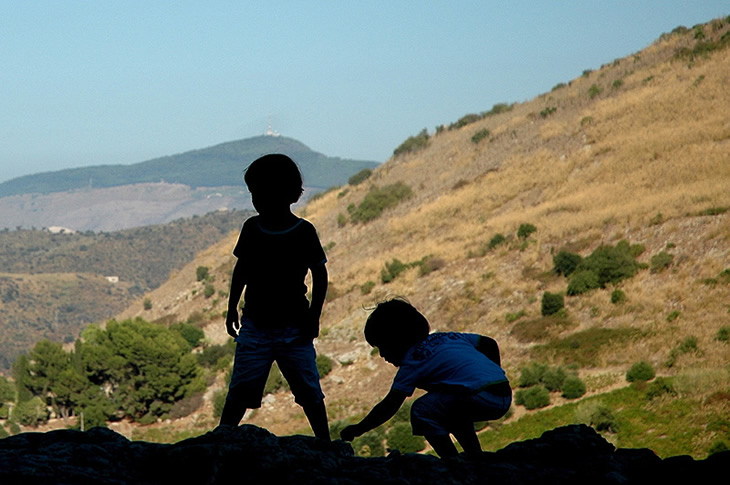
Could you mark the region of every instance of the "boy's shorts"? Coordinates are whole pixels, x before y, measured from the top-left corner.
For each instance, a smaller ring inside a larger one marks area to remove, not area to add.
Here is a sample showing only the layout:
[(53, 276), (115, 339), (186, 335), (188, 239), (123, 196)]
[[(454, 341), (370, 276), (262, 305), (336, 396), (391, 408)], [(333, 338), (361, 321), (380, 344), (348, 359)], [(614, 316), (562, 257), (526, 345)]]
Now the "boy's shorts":
[(249, 408), (260, 408), (264, 389), (272, 365), (275, 360), (288, 383), (297, 403), (302, 406), (320, 402), (325, 398), (319, 382), (319, 375), (316, 364), (316, 354), (312, 340), (301, 335), (301, 331), (293, 326), (275, 329), (258, 329), (250, 320), (242, 319), (240, 332), (235, 340), (237, 344), (233, 369), (229, 390), (229, 397), (233, 392), (243, 407)]
[(474, 394), (452, 394), (440, 392), (429, 392), (415, 400), (411, 408), (411, 422), (414, 435), (437, 436), (463, 432), (474, 432), (474, 423), (498, 419), (505, 415), (510, 408), (512, 400), (511, 396), (497, 396), (485, 390)]

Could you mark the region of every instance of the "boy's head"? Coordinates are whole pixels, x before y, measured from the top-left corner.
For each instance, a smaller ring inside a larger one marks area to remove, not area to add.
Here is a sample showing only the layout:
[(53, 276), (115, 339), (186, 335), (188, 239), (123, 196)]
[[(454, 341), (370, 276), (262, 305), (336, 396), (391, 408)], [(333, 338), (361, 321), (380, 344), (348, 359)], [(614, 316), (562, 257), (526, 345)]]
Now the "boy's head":
[(393, 299), (378, 304), (367, 320), (364, 331), (367, 342), (373, 347), (377, 347), (384, 358), (395, 365), (400, 365), (400, 361), (408, 349), (428, 336), (431, 329), (426, 318), (414, 307), (406, 301), (401, 299)]
[(251, 194), (265, 194), (270, 197), (275, 196), (289, 204), (297, 202), (303, 193), (303, 183), (301, 174), (297, 165), (290, 157), (282, 154), (270, 154), (261, 157), (252, 162), (245, 171), (244, 180)]

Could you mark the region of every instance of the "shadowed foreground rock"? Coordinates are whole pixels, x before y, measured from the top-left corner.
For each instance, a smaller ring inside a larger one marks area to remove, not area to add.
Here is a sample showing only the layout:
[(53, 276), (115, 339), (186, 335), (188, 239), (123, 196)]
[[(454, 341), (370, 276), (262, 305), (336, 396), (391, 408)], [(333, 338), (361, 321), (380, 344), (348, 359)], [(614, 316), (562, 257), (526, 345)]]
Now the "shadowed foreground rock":
[(0, 440), (0, 484), (158, 484), (169, 483), (202, 484), (232, 483), (355, 484), (365, 483), (390, 484), (429, 483), (448, 484), (595, 483), (674, 483), (724, 476), (730, 463), (730, 452), (717, 453), (704, 461), (684, 456), (662, 460), (648, 449), (616, 449), (591, 428), (581, 425), (567, 426), (547, 432), (537, 439), (512, 444), (495, 453), (485, 453), (477, 457), (460, 456), (446, 461), (427, 455), (394, 453), (383, 458), (362, 458), (354, 456), (351, 447), (343, 442), (324, 443), (311, 437), (299, 436), (278, 437), (261, 428), (245, 425), (238, 428), (221, 427), (202, 436), (171, 444), (134, 442), (106, 428), (95, 428), (86, 432), (61, 430), (44, 433), (25, 433)]

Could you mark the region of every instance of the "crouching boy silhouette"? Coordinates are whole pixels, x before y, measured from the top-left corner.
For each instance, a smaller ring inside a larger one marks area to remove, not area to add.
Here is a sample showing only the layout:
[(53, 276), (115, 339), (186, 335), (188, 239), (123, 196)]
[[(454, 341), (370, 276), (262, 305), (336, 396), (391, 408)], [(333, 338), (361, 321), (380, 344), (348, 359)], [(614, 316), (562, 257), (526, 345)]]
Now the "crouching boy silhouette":
[(452, 433), (467, 454), (482, 452), (474, 427), (474, 422), (498, 419), (505, 415), (511, 404), (511, 389), (500, 363), (499, 351), (496, 342), (491, 338), (474, 334), (449, 332), (429, 334), (430, 328), (427, 319), (412, 306), (403, 300), (395, 299), (380, 303), (369, 317), (364, 330), (366, 339), (370, 345), (377, 348), (384, 359), (398, 368), (389, 393), (361, 421), (342, 430), (341, 439), (349, 441), (384, 423), (394, 416), (407, 397), (413, 394), (416, 387), (428, 392), (414, 402), (411, 409), (411, 422), (414, 435), (423, 435), (440, 457), (457, 456), (457, 450), (450, 437)]
[[(238, 258), (233, 271), (226, 321), (227, 332), (237, 341), (232, 377), (219, 424), (237, 426), (248, 408), (260, 408), (265, 385), (272, 363), (276, 361), (297, 402), (304, 410), (316, 437), (329, 440), (329, 430), (323, 392), (320, 387), (313, 339), (318, 336), (320, 318), (328, 283), (325, 254), (313, 225), (293, 214), (290, 207), (303, 193), (302, 177), (296, 164), (286, 155), (270, 154), (255, 160), (246, 170), (244, 178), (258, 215), (245, 220), (233, 253)], [(305, 276), (312, 271), (312, 290), (311, 305), (306, 296)], [(245, 286), (244, 304), (239, 321), (238, 304)]]

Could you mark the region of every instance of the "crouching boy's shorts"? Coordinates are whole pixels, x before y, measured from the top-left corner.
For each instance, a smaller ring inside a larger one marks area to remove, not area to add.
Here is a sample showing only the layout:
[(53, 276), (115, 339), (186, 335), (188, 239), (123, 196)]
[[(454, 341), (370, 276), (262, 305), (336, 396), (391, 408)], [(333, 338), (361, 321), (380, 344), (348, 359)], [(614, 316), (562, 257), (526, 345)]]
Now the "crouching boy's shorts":
[(485, 390), (474, 394), (452, 394), (440, 392), (430, 392), (415, 400), (411, 408), (411, 421), (414, 435), (429, 435), (438, 436), (453, 433), (474, 431), (474, 423), (498, 419), (506, 414), (510, 407), (512, 400), (511, 395), (500, 396)]
[(302, 336), (299, 328), (289, 327), (270, 329), (259, 329), (249, 319), (241, 319), (242, 326), (236, 341), (236, 350), (232, 376), (229, 388), (229, 396), (235, 395), (240, 401), (240, 405), (249, 408), (259, 408), (268, 376), (273, 362), (276, 361), (282, 374), (288, 383), (297, 403), (303, 406), (308, 404), (321, 402), (324, 398), (319, 381), (319, 375), (316, 364), (316, 354), (312, 339)]

